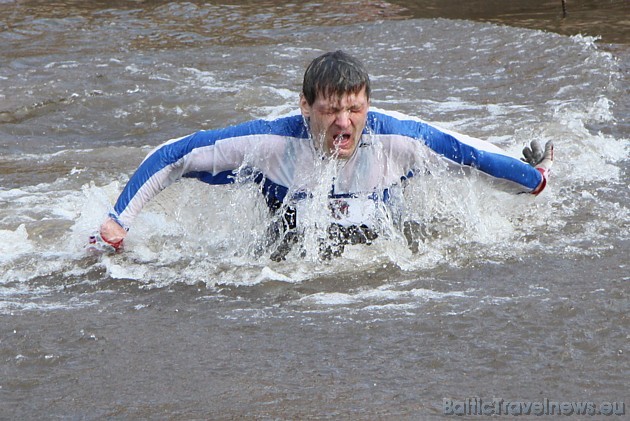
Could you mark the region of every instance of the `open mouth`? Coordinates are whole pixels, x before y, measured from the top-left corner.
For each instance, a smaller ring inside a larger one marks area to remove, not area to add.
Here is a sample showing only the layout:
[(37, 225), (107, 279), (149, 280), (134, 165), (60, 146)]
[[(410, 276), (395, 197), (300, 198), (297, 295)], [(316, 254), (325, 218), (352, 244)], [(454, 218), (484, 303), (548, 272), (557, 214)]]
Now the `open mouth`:
[(345, 147), (349, 143), (351, 138), (351, 134), (349, 133), (340, 133), (336, 135), (335, 135), (333, 143), (335, 147), (341, 148)]

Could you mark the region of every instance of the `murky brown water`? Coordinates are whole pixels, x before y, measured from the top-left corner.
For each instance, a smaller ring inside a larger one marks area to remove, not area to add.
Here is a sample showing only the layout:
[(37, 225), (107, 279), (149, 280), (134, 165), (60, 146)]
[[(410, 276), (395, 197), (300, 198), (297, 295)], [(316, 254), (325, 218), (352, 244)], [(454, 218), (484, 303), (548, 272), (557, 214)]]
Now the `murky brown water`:
[[(628, 149), (630, 134), (628, 1), (568, 1), (564, 19), (560, 1), (454, 1), (194, 2), (136, 1), (132, 2), (0, 1), (0, 419), (442, 419), (444, 399), (476, 398), (521, 401), (606, 402), (629, 403), (629, 232)], [(555, 140), (557, 160), (549, 188), (537, 199), (508, 195), (477, 174), (413, 180), (406, 196), (408, 218), (427, 224), (414, 254), (399, 237), (351, 249), (332, 262), (301, 260), (297, 255), (279, 264), (252, 252), (268, 224), (257, 190), (248, 186), (210, 187), (187, 182), (165, 192), (143, 212), (129, 237), (125, 252), (115, 256), (88, 256), (83, 249), (86, 238), (103, 217), (129, 175), (150, 148), (167, 139), (196, 131), (284, 113), (295, 107), (304, 67), (318, 53), (339, 48), (361, 57), (372, 74), (375, 106), (405, 112), (490, 141), (516, 154), (529, 139)]]
[(419, 2), (403, 1), (392, 1), (391, 3), (402, 6), (404, 10), (403, 15), (409, 14), (416, 18), (442, 18), (475, 20), (526, 28), (546, 30), (566, 35), (580, 34), (601, 37), (602, 42), (627, 44), (630, 39), (630, 3), (623, 0), (600, 1), (596, 0), (567, 0), (563, 9), (562, 0), (509, 1), (499, 0), (474, 0), (463, 2), (456, 0), (424, 0)]

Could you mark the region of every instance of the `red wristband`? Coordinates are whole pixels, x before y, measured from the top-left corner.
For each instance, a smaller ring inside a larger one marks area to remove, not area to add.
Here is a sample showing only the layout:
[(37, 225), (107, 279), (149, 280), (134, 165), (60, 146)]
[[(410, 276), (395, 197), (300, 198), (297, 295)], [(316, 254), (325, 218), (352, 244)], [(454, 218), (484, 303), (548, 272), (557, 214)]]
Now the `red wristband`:
[(540, 184), (536, 187), (536, 189), (532, 191), (532, 194), (537, 195), (541, 192), (543, 191), (546, 186), (547, 182), (547, 177), (549, 170), (544, 168), (536, 167), (536, 169), (540, 172), (542, 176), (542, 180)]

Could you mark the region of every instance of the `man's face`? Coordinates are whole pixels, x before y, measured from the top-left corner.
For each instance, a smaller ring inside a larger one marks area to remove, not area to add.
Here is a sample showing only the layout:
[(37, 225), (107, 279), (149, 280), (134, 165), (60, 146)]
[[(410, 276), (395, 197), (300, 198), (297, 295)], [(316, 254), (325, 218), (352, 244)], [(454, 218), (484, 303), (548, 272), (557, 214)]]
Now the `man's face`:
[(325, 98), (319, 93), (311, 106), (302, 95), (300, 99), (300, 105), (303, 116), (310, 119), (310, 130), (317, 148), (323, 151), (326, 155), (342, 159), (350, 158), (358, 145), (366, 123), (367, 114), (369, 107), (369, 101), (364, 88), (357, 93), (348, 93), (338, 97)]

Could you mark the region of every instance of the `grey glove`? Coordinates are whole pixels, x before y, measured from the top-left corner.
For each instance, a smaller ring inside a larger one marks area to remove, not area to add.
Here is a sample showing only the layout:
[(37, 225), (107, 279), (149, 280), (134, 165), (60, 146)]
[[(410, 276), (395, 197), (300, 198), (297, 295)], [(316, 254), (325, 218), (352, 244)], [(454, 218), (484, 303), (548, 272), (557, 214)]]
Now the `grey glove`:
[(549, 175), (550, 169), (553, 164), (554, 158), (554, 147), (552, 141), (548, 141), (545, 145), (544, 152), (542, 149), (538, 141), (535, 140), (530, 143), (530, 146), (523, 149), (524, 158), (521, 159), (537, 169), (542, 174), (542, 182), (530, 193), (537, 195), (545, 188)]
[(524, 158), (521, 159), (536, 168), (540, 168), (548, 172), (552, 165), (554, 160), (553, 151), (553, 145), (552, 141), (548, 141), (545, 145), (545, 149), (543, 151), (539, 142), (535, 140), (530, 142), (530, 146), (523, 149)]

